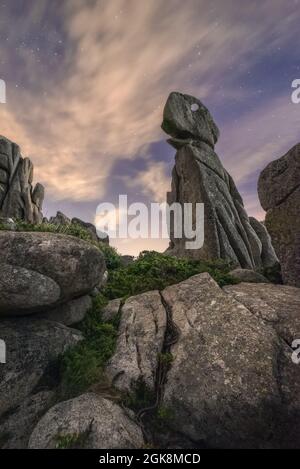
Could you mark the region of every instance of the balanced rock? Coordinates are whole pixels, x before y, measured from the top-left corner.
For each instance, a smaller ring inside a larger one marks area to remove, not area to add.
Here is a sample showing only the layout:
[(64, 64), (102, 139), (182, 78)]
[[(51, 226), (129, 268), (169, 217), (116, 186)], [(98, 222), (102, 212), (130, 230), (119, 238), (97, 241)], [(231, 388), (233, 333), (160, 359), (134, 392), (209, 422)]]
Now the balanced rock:
[(0, 275), (5, 277), (6, 273), (8, 277), (0, 282), (0, 316), (9, 315), (27, 314), (46, 311), (70, 300), (78, 298), (89, 293), (101, 282), (105, 269), (105, 262), (101, 251), (89, 243), (74, 237), (58, 234), (34, 232), (10, 232), (2, 231), (0, 235), (0, 244), (2, 271)]
[(93, 393), (88, 393), (71, 400), (59, 403), (48, 411), (40, 421), (34, 430), (30, 438), (29, 445), (29, 449), (48, 449), (59, 448), (63, 441), (69, 441), (69, 448), (104, 449), (135, 449), (142, 448), (144, 444), (143, 436), (140, 427), (127, 416), (124, 410), (114, 403), (99, 396)]
[(23, 220), (30, 223), (41, 223), (43, 218), (42, 211), (42, 206), (44, 198), (44, 188), (40, 183), (33, 187), (33, 165), (28, 158), (22, 158), (19, 146), (2, 136), (0, 136), (0, 216)]
[(218, 129), (206, 107), (197, 99), (191, 96), (174, 92), (169, 95), (164, 111), (164, 117), (162, 127), (172, 138), (167, 141), (177, 149), (172, 177), (172, 190), (168, 193), (167, 200), (168, 204), (178, 203), (182, 205), (186, 203), (192, 203), (194, 210), (196, 203), (204, 203), (204, 245), (198, 249), (186, 249), (186, 237), (177, 238), (174, 227), (174, 221), (171, 220), (170, 231), (171, 244), (168, 252), (174, 255), (198, 259), (210, 260), (220, 258), (231, 261), (238, 267), (253, 269), (272, 264), (275, 260), (268, 256), (268, 248), (262, 246), (262, 242), (256, 231), (251, 224), (243, 204), (243, 200), (236, 187), (232, 178), (224, 168), (214, 149), (219, 133)]
[(294, 286), (300, 287), (300, 144), (298, 144), (282, 157), (270, 163), (262, 172), (259, 178), (258, 185), (258, 193), (262, 207), (267, 211), (265, 223), (268, 230), (271, 236), (274, 247), (281, 263), (282, 275), (284, 283)]

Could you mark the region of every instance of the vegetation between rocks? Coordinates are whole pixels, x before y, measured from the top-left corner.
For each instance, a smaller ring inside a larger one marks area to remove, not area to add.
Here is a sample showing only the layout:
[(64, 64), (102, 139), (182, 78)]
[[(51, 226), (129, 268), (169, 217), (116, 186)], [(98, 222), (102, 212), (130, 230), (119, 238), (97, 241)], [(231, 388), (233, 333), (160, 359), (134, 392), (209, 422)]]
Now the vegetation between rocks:
[(207, 272), (213, 277), (220, 286), (237, 283), (229, 273), (232, 267), (229, 263), (220, 260), (208, 262), (202, 261), (194, 261), (186, 259), (181, 259), (153, 251), (143, 251), (134, 262), (125, 267), (118, 268), (110, 272), (107, 285), (103, 293), (109, 299), (120, 298), (124, 298), (152, 290), (162, 290), (168, 286), (183, 281), (192, 276), (200, 273)]
[[(168, 286), (183, 281), (196, 274), (208, 272), (221, 286), (237, 282), (229, 274), (232, 267), (227, 263), (220, 260), (213, 262), (195, 261), (173, 257), (165, 254), (152, 251), (143, 251), (135, 261), (126, 266), (122, 266), (122, 258), (114, 248), (104, 243), (95, 241), (91, 233), (82, 226), (74, 223), (67, 225), (60, 225), (48, 223), (36, 224), (29, 224), (18, 220), (15, 224), (16, 231), (46, 232), (57, 233), (74, 236), (91, 243), (97, 247), (103, 252), (109, 274), (107, 283), (102, 292), (94, 298), (92, 307), (82, 323), (78, 324), (77, 328), (83, 332), (84, 339), (75, 346), (68, 349), (64, 354), (61, 360), (61, 397), (66, 398), (75, 397), (97, 383), (105, 383), (105, 366), (115, 350), (119, 318), (111, 322), (103, 322), (102, 317), (102, 310), (109, 300), (120, 298), (126, 299), (131, 296), (152, 290), (162, 290)], [(170, 356), (162, 357), (170, 362), (173, 357)], [(4, 228), (0, 224), (0, 230)]]

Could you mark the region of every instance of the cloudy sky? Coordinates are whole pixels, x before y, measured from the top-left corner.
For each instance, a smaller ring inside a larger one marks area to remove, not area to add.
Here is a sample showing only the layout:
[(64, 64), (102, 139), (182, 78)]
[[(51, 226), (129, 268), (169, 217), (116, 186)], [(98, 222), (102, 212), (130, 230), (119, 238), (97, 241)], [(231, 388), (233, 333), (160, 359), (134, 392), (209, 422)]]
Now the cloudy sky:
[[(226, 168), (233, 176), (242, 194), (249, 214), (264, 218), (256, 193), (258, 173), (270, 161), (284, 154), (290, 147), (299, 142), (300, 106), (291, 102), (291, 82), (300, 76), (299, 44), (300, 2), (295, 0), (91, 0), (0, 0), (0, 78), (7, 82), (7, 104), (0, 104), (1, 134), (21, 145), (23, 155), (31, 158), (35, 166), (35, 179), (46, 186), (45, 215), (49, 216), (60, 210), (70, 216), (78, 216), (87, 221), (93, 221), (97, 205), (101, 202), (115, 202), (119, 194), (128, 194), (129, 201), (163, 201), (170, 184), (170, 177), (174, 159), (174, 150), (165, 143), (165, 136), (160, 128), (163, 107), (169, 93), (174, 90), (194, 95), (202, 100), (210, 110), (221, 131), (217, 151)], [(149, 248), (163, 249), (168, 241), (114, 241), (123, 253), (132, 253)]]

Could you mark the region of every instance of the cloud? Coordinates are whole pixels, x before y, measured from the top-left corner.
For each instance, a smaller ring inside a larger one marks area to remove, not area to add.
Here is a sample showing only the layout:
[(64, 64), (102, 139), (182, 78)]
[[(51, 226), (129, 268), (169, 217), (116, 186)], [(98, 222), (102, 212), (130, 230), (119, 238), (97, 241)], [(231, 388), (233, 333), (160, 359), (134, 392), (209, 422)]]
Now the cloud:
[[(16, 37), (8, 36), (11, 42), (21, 41), (38, 22), (54, 14), (61, 19), (63, 30), (59, 35), (54, 28), (49, 31), (50, 53), (54, 55), (59, 38), (64, 37), (64, 50), (59, 61), (55, 62), (50, 72), (37, 62), (28, 47), (23, 47), (19, 55), (22, 65), (19, 73), (27, 87), (12, 88), (8, 82), (9, 101), (5, 109), (1, 107), (2, 133), (18, 142), (35, 163), (36, 177), (46, 185), (48, 197), (58, 200), (69, 199), (80, 201), (103, 198), (111, 183), (110, 176), (115, 162), (123, 158), (135, 159), (141, 153), (141, 147), (162, 139), (160, 124), (163, 105), (169, 92), (179, 88), (201, 97), (214, 100), (214, 88), (221, 80), (230, 63), (233, 68), (244, 59), (251, 61), (251, 51), (274, 45), (279, 38), (271, 30), (275, 24), (278, 31), (288, 41), (292, 36), (296, 22), (291, 15), (281, 16), (282, 1), (253, 2), (236, 11), (236, 1), (210, 2), (196, 0), (178, 1), (150, 0), (146, 2), (131, 0), (97, 1), (67, 0), (63, 2), (53, 2), (53, 11), (43, 1), (38, 8), (35, 2), (29, 2), (29, 16), (18, 21), (12, 32), (18, 31)], [(166, 182), (161, 163), (140, 174), (140, 182), (149, 187), (151, 178), (156, 178), (157, 194), (161, 198)], [(1, 44), (0, 51), (5, 53), (7, 67), (11, 66), (6, 46)], [(228, 96), (238, 95), (238, 91), (228, 87)], [(245, 176), (249, 165), (243, 160)]]
[(170, 175), (167, 174), (167, 168), (165, 162), (150, 162), (145, 170), (140, 172), (137, 176), (136, 183), (142, 187), (142, 191), (145, 195), (149, 197), (152, 202), (157, 202), (161, 203), (166, 201), (166, 195), (167, 191), (170, 191), (171, 184)]

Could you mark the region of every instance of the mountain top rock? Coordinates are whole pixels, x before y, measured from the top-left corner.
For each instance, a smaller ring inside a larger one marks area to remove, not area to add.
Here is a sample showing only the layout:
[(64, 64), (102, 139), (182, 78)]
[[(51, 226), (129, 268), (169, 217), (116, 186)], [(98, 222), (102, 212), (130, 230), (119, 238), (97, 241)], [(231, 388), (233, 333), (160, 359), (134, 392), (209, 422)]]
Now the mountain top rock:
[(165, 106), (162, 127), (172, 138), (169, 142), (178, 149), (175, 158), (175, 164), (172, 174), (172, 189), (167, 195), (168, 204), (178, 203), (182, 205), (186, 203), (192, 203), (194, 210), (197, 203), (204, 203), (204, 245), (198, 249), (186, 249), (186, 237), (179, 238), (175, 236), (174, 220), (171, 220), (170, 233), (170, 247), (168, 252), (179, 257), (188, 257), (194, 259), (212, 260), (220, 258), (230, 261), (237, 267), (253, 270), (276, 265), (278, 261), (272, 247), (270, 239), (262, 226), (256, 229), (260, 222), (256, 221), (256, 227), (251, 223), (244, 207), (242, 198), (238, 191), (232, 178), (224, 168), (218, 156), (214, 151), (214, 146), (219, 134), (217, 127), (206, 107), (197, 99), (191, 96), (173, 92), (169, 97)]
[(260, 175), (258, 183), (258, 192), (260, 201), (263, 207), (267, 211), (265, 221), (266, 227), (271, 236), (273, 244), (281, 264), (283, 282), (288, 285), (300, 287), (300, 182), (300, 143), (291, 149), (282, 157), (268, 164)]
[(217, 141), (219, 136), (219, 130), (207, 108), (206, 108), (201, 101), (189, 95), (176, 92), (172, 92), (169, 96), (164, 109), (163, 118), (162, 129), (173, 138), (168, 142), (176, 147), (180, 140), (198, 140), (206, 143), (213, 148)]

